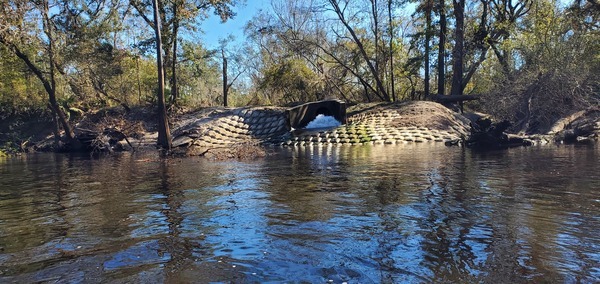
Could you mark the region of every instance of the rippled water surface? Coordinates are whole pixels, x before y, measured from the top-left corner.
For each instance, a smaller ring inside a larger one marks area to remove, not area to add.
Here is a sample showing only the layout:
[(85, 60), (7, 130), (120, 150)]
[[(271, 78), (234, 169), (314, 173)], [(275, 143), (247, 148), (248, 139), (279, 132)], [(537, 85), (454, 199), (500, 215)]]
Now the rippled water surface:
[(521, 148), (498, 152), (479, 153), (461, 149), (423, 145), (405, 146), (333, 147), (276, 150), (267, 158), (249, 162), (217, 162), (194, 158), (164, 160), (148, 154), (126, 154), (96, 158), (47, 154), (38, 154), (0, 160), (0, 282), (101, 283), (194, 283), (217, 282), (397, 283), (466, 282), (508, 283), (529, 282), (599, 282), (600, 276), (600, 147), (553, 146)]

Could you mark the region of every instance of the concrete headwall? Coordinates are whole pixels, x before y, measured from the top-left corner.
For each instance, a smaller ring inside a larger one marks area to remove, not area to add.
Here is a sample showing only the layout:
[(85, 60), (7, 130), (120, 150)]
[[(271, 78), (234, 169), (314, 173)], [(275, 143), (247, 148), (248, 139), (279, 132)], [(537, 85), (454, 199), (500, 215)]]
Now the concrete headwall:
[(308, 103), (288, 109), (286, 112), (288, 118), (287, 123), (288, 128), (300, 129), (305, 127), (309, 122), (315, 119), (317, 115), (321, 114), (334, 117), (343, 124), (345, 124), (347, 119), (346, 114), (346, 105), (344, 102), (337, 100), (327, 100)]

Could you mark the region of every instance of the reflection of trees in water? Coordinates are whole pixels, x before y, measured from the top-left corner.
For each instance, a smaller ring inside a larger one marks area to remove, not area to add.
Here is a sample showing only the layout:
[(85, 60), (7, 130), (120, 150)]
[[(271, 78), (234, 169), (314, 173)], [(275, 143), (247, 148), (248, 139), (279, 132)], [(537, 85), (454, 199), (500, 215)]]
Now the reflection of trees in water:
[[(325, 146), (303, 147), (297, 148), (291, 151), (291, 164), (276, 164), (286, 175), (268, 175), (271, 182), (271, 199), (284, 205), (290, 212), (291, 216), (301, 221), (326, 220), (332, 217), (336, 207), (345, 202), (348, 198), (347, 193), (365, 200), (367, 206), (378, 206), (385, 203), (392, 203), (401, 202), (401, 198), (408, 196), (411, 192), (399, 192), (395, 189), (394, 182), (419, 186), (425, 183), (413, 173), (413, 167), (419, 164), (429, 164), (430, 155), (420, 150), (407, 157), (396, 157), (393, 153), (409, 153), (401, 148), (379, 146), (349, 147), (326, 145)], [(401, 168), (393, 168), (398, 166), (398, 159), (406, 159), (407, 163)]]
[[(246, 242), (225, 247), (235, 251), (243, 246), (262, 248), (258, 242), (265, 239), (279, 246), (270, 247), (284, 258), (289, 250), (304, 253), (299, 259), (338, 253), (335, 260), (327, 259), (324, 275), (351, 273), (387, 282), (502, 282), (587, 281), (596, 273), (594, 249), (600, 234), (597, 216), (597, 191), (600, 174), (589, 170), (598, 168), (598, 154), (578, 155), (570, 149), (537, 149), (534, 156), (525, 149), (481, 154), (456, 149), (414, 148), (409, 151), (383, 147), (327, 147), (291, 152), (292, 158), (267, 158), (264, 163), (243, 164), (169, 160), (146, 160), (127, 155), (96, 160), (63, 156), (32, 156), (36, 161), (3, 171), (18, 177), (20, 190), (13, 190), (1, 200), (0, 244), (19, 264), (11, 264), (12, 271), (33, 269), (32, 261), (44, 265), (40, 273), (62, 275), (72, 271), (80, 271), (66, 279), (76, 280), (83, 275), (100, 279), (141, 279), (146, 275), (174, 282), (190, 282), (215, 279), (226, 281), (243, 275), (225, 263), (241, 259), (224, 259), (223, 263), (216, 263), (217, 250), (233, 240), (261, 239), (254, 243)], [(133, 261), (102, 272), (95, 269), (123, 255), (130, 255)], [(135, 259), (136, 249), (146, 250), (154, 258), (147, 262)], [(243, 232), (249, 219), (256, 236), (229, 236)], [(251, 185), (240, 183), (258, 176), (265, 180)], [(357, 255), (368, 259), (355, 264)], [(340, 262), (357, 265), (344, 268)], [(268, 268), (278, 269), (274, 261)]]
[[(22, 196), (15, 196), (14, 200), (20, 203), (10, 207), (19, 215), (4, 214), (0, 208), (1, 216), (16, 221), (19, 227), (8, 228), (9, 236), (19, 238), (17, 242), (10, 240), (11, 244), (21, 243), (10, 262), (13, 269), (20, 270), (14, 265), (20, 265), (26, 272), (34, 264), (44, 265), (44, 272), (60, 274), (75, 270), (81, 273), (69, 274), (62, 280), (70, 281), (87, 274), (98, 276), (105, 261), (109, 261), (113, 252), (119, 251), (122, 247), (133, 243), (128, 237), (134, 229), (135, 220), (130, 217), (143, 210), (134, 200), (137, 193), (127, 190), (134, 184), (127, 175), (130, 171), (123, 171), (123, 168), (131, 169), (136, 168), (118, 157), (114, 157), (96, 160), (86, 156), (54, 154), (38, 154), (32, 156), (30, 161), (23, 163), (23, 168), (11, 173), (22, 183), (12, 182), (11, 186), (21, 186), (16, 191)], [(147, 171), (141, 169), (141, 179), (145, 179)], [(36, 280), (36, 274), (32, 274), (27, 282)], [(61, 264), (53, 266), (54, 262)], [(80, 260), (73, 262), (75, 258)]]
[[(113, 186), (106, 186), (106, 181), (116, 180), (112, 175), (120, 171), (97, 170), (104, 166), (92, 167), (100, 161), (91, 161), (90, 158), (58, 154), (37, 154), (21, 166), (23, 167), (10, 174), (21, 183), (13, 182), (10, 187), (19, 186), (12, 191), (17, 195), (10, 199), (18, 203), (5, 208), (12, 211), (1, 215), (8, 219), (21, 221), (22, 228), (9, 230), (14, 231), (23, 230), (23, 236), (20, 241), (25, 242), (23, 248), (31, 248), (44, 243), (53, 245), (61, 249), (70, 250), (80, 245), (93, 244), (98, 237), (111, 236), (111, 232), (119, 227), (114, 218), (120, 217), (113, 207), (103, 207), (110, 202), (104, 202), (105, 198), (112, 195)], [(10, 216), (17, 212), (18, 215)]]
[[(485, 265), (490, 274), (488, 278), (495, 279), (509, 275), (520, 281), (544, 282), (549, 281), (566, 281), (565, 274), (578, 275), (585, 279), (592, 273), (582, 271), (587, 268), (577, 266), (590, 262), (589, 257), (579, 252), (587, 250), (577, 244), (585, 243), (585, 236), (600, 235), (589, 231), (581, 235), (579, 224), (593, 229), (593, 216), (597, 215), (597, 210), (590, 211), (582, 210), (597, 194), (592, 192), (591, 181), (600, 177), (598, 173), (591, 177), (581, 173), (590, 173), (590, 169), (598, 168), (598, 160), (592, 157), (598, 152), (591, 153), (592, 159), (584, 155), (577, 155), (572, 152), (573, 148), (566, 147), (560, 149), (536, 148), (535, 158), (525, 149), (516, 149), (504, 154), (502, 159), (506, 161), (502, 178), (505, 184), (490, 184), (490, 188), (502, 188), (501, 197), (492, 209), (495, 222), (491, 224), (493, 229), (494, 241), (491, 253), (495, 257)], [(484, 160), (488, 157), (480, 157), (476, 160)]]
[(277, 206), (286, 210), (288, 214), (278, 214), (277, 218), (290, 218), (287, 220), (280, 220), (284, 222), (293, 220), (298, 221), (323, 221), (331, 218), (335, 205), (331, 202), (339, 198), (339, 192), (346, 190), (348, 177), (343, 164), (339, 159), (338, 147), (315, 147), (299, 147), (292, 152), (291, 162), (272, 161), (271, 167), (278, 169), (281, 173), (269, 175), (270, 185), (270, 200), (278, 204)]
[[(322, 212), (322, 208), (333, 208), (342, 201), (336, 201), (335, 194), (352, 194), (351, 199), (359, 200), (359, 204), (346, 204), (350, 206), (360, 206), (353, 211), (344, 214), (368, 215), (375, 212), (381, 225), (369, 228), (367, 224), (355, 224), (365, 237), (369, 233), (376, 248), (372, 257), (378, 264), (381, 281), (424, 281), (428, 279), (459, 279), (468, 273), (476, 256), (474, 252), (469, 251), (466, 242), (470, 223), (461, 216), (466, 214), (464, 208), (460, 208), (460, 201), (465, 198), (462, 189), (449, 194), (447, 188), (451, 177), (457, 173), (452, 164), (455, 157), (440, 157), (438, 152), (428, 152), (429, 148), (416, 148), (412, 152), (389, 147), (355, 147), (336, 151), (333, 157), (324, 152), (298, 153), (291, 168), (291, 178), (280, 187), (283, 200), (289, 204), (308, 195), (313, 199), (308, 202), (300, 202), (301, 209), (310, 212), (311, 208), (305, 204), (317, 204), (314, 208), (315, 215)], [(403, 209), (411, 208), (427, 216), (406, 216)], [(290, 186), (298, 186), (300, 198), (290, 194)], [(335, 212), (329, 212), (329, 216), (321, 213), (318, 220), (328, 220)], [(336, 179), (338, 192), (328, 183), (334, 178)], [(419, 243), (420, 247), (411, 246), (406, 244), (415, 241)], [(322, 189), (317, 194), (311, 195), (315, 188)], [(348, 222), (352, 222), (352, 216), (347, 216)], [(308, 177), (298, 180), (295, 176)], [(463, 174), (469, 173), (461, 168)]]
[[(265, 173), (269, 180), (268, 193), (274, 208), (283, 208), (290, 212), (282, 214), (278, 209), (269, 210), (277, 214), (268, 216), (272, 226), (282, 222), (326, 221), (339, 214), (352, 218), (353, 214), (376, 212), (381, 226), (370, 228), (356, 228), (363, 237), (370, 233), (376, 248), (371, 257), (377, 262), (381, 281), (421, 281), (490, 282), (503, 280), (517, 282), (539, 279), (562, 279), (554, 263), (545, 263), (548, 255), (556, 255), (556, 237), (561, 233), (560, 222), (545, 223), (539, 214), (548, 214), (547, 218), (554, 220), (563, 217), (556, 211), (536, 204), (530, 198), (538, 189), (528, 187), (532, 181), (517, 174), (529, 166), (522, 160), (506, 160), (506, 156), (473, 157), (470, 151), (443, 152), (422, 152), (381, 153), (374, 149), (347, 150), (342, 148), (337, 150), (322, 149), (317, 152), (297, 152), (289, 165), (277, 160), (269, 161), (265, 168), (277, 168), (273, 173)], [(178, 250), (183, 250), (192, 243), (182, 239)], [(361, 202), (350, 204), (345, 202), (346, 198)], [(191, 257), (183, 253), (173, 259)], [(582, 262), (589, 263), (590, 259), (581, 256)], [(280, 237), (294, 238), (293, 234)]]
[[(205, 226), (206, 222), (214, 217), (215, 209), (207, 205), (213, 198), (219, 198), (218, 193), (211, 193), (208, 187), (202, 187), (207, 184), (222, 186), (234, 182), (231, 180), (227, 181), (227, 170), (217, 166), (206, 172), (189, 166), (201, 166), (187, 163), (182, 164), (170, 159), (161, 159), (158, 164), (156, 187), (156, 192), (163, 196), (163, 203), (160, 212), (165, 218), (167, 229), (166, 233), (158, 237), (159, 249), (160, 254), (169, 256), (168, 260), (160, 270), (165, 282), (182, 283), (200, 283), (219, 281), (240, 281), (243, 275), (234, 271), (227, 260), (216, 262), (213, 245), (205, 243), (205, 239), (209, 234), (219, 237), (215, 227)], [(199, 194), (195, 196), (189, 196), (185, 194), (192, 192)]]
[[(21, 236), (23, 244), (17, 248), (20, 252), (12, 259), (22, 264), (23, 270), (31, 265), (31, 261), (53, 263), (60, 262), (61, 266), (50, 266), (42, 270), (46, 273), (64, 274), (68, 271), (80, 271), (62, 279), (66, 281), (78, 279), (83, 276), (101, 279), (143, 279), (143, 274), (161, 278), (168, 277), (180, 278), (181, 269), (190, 266), (199, 256), (195, 253), (201, 249), (202, 234), (209, 231), (204, 227), (187, 228), (186, 235), (182, 234), (182, 226), (189, 211), (205, 211), (202, 206), (210, 196), (198, 201), (197, 207), (181, 209), (188, 198), (182, 188), (203, 187), (196, 169), (188, 166), (173, 165), (172, 159), (162, 160), (151, 157), (127, 155), (95, 159), (57, 155), (47, 157), (40, 162), (48, 165), (49, 169), (37, 167), (23, 174), (24, 179), (45, 181), (39, 187), (22, 189), (22, 193), (31, 196), (31, 204), (16, 204), (20, 212), (31, 218), (44, 217), (34, 222), (28, 221), (22, 223), (25, 237)], [(205, 177), (208, 183), (215, 182), (214, 177)], [(28, 201), (21, 196), (15, 199), (20, 202)], [(203, 214), (194, 212), (194, 219)], [(39, 258), (32, 257), (30, 253), (37, 253)], [(30, 281), (37, 281), (34, 274)], [(11, 267), (19, 269), (14, 262)], [(197, 163), (189, 162), (195, 167)], [(79, 261), (69, 261), (75, 258)]]
[[(488, 282), (501, 281), (520, 282), (526, 280), (532, 273), (522, 261), (524, 241), (520, 235), (524, 228), (530, 228), (530, 224), (523, 224), (518, 216), (526, 216), (518, 204), (525, 196), (520, 196), (523, 192), (515, 191), (513, 187), (507, 187), (504, 183), (512, 183), (512, 166), (505, 162), (503, 156), (481, 157), (472, 158), (473, 152), (463, 152), (457, 159), (445, 162), (438, 174), (432, 175), (431, 186), (423, 196), (427, 217), (423, 219), (421, 226), (425, 239), (421, 245), (425, 253), (424, 264), (430, 269), (432, 280), (439, 280), (455, 282)], [(514, 202), (507, 202), (506, 197), (512, 198)]]
[[(546, 281), (564, 279), (565, 263), (590, 263), (590, 259), (577, 253), (578, 248), (568, 243), (559, 244), (565, 235), (571, 235), (569, 230), (574, 228), (568, 209), (577, 207), (575, 199), (581, 204), (582, 199), (571, 194), (563, 196), (575, 180), (569, 170), (577, 171), (594, 165), (582, 163), (580, 167), (559, 167), (567, 171), (564, 176), (546, 179), (544, 173), (526, 174), (530, 171), (550, 170), (547, 166), (556, 161), (555, 157), (547, 160), (542, 154), (531, 160), (531, 156), (507, 152), (478, 154), (467, 151), (456, 160), (445, 162), (438, 175), (432, 175), (432, 185), (423, 196), (425, 206), (421, 210), (427, 213), (427, 217), (420, 220), (425, 239), (422, 243), (423, 251), (427, 253), (423, 263), (430, 269), (432, 280), (500, 282)], [(569, 253), (561, 255), (560, 250), (571, 252), (575, 251), (574, 256)], [(547, 194), (557, 194), (556, 198), (549, 198)], [(571, 271), (576, 274), (585, 275), (576, 271)]]
[[(436, 279), (443, 279), (455, 272), (460, 274), (466, 269), (455, 265), (458, 257), (461, 263), (465, 263), (473, 257), (467, 252), (456, 254), (456, 246), (463, 246), (464, 224), (454, 226), (458, 221), (453, 210), (457, 210), (454, 204), (455, 200), (449, 200), (447, 185), (450, 181), (449, 164), (454, 158), (453, 153), (447, 153), (441, 156), (437, 153), (420, 150), (413, 152), (400, 152), (395, 158), (406, 162), (400, 167), (391, 171), (402, 176), (387, 177), (375, 179), (372, 187), (376, 192), (365, 197), (374, 196), (373, 202), (379, 204), (378, 215), (381, 225), (381, 231), (374, 235), (378, 246), (375, 259), (380, 266), (382, 280), (392, 282), (427, 282)], [(390, 168), (381, 168), (381, 173), (390, 172)], [(455, 228), (460, 230), (456, 233)]]
[(421, 221), (420, 228), (424, 238), (421, 247), (424, 252), (423, 265), (429, 268), (431, 280), (439, 280), (455, 282), (469, 281), (476, 269), (475, 259), (478, 257), (468, 242), (469, 233), (477, 223), (478, 220), (473, 220), (473, 214), (476, 209), (471, 207), (470, 198), (471, 192), (474, 188), (473, 183), (473, 175), (475, 171), (470, 159), (465, 159), (465, 152), (461, 151), (457, 156), (442, 162), (440, 167), (429, 172), (430, 185), (422, 194), (425, 217)]
[[(63, 168), (66, 166), (63, 157), (58, 155), (36, 155), (20, 157), (25, 161), (21, 163), (15, 162), (4, 165), (2, 169), (2, 177), (0, 181), (0, 185), (2, 196), (0, 200), (0, 239), (0, 252), (18, 252), (25, 249), (31, 250), (46, 242), (63, 236), (68, 226), (60, 212), (64, 209), (61, 203), (64, 198), (64, 192), (60, 189), (64, 188)], [(36, 184), (36, 181), (44, 181), (44, 185)], [(35, 165), (37, 167), (30, 167), (30, 163)], [(53, 224), (52, 226), (44, 225), (48, 223)]]
[(168, 225), (168, 233), (158, 241), (161, 246), (162, 252), (170, 254), (170, 260), (166, 263), (164, 271), (166, 279), (169, 279), (170, 274), (177, 271), (186, 264), (194, 261), (192, 253), (193, 244), (189, 239), (180, 237), (180, 229), (183, 220), (183, 216), (179, 211), (183, 201), (184, 196), (176, 181), (171, 178), (170, 174), (169, 159), (163, 159), (159, 161), (158, 170), (158, 175), (159, 179), (157, 191), (161, 193), (164, 197), (164, 203), (163, 208), (160, 212), (166, 217), (166, 221)]
[(241, 273), (241, 268), (231, 264), (243, 261), (226, 255), (239, 253), (239, 247), (253, 247), (253, 241), (246, 238), (257, 238), (246, 234), (245, 229), (252, 231), (259, 230), (258, 227), (247, 228), (251, 224), (242, 222), (249, 221), (260, 222), (260, 216), (249, 217), (250, 214), (260, 215), (259, 205), (251, 195), (251, 200), (242, 200), (255, 190), (255, 171), (261, 172), (259, 161), (250, 166), (235, 162), (217, 163), (206, 161), (195, 163), (187, 159), (179, 162), (168, 160), (161, 162), (158, 173), (159, 181), (157, 187), (164, 197), (162, 213), (168, 226), (168, 233), (160, 238), (161, 252), (171, 257), (162, 270), (167, 282), (182, 283), (244, 281), (245, 274)]
[[(505, 185), (501, 184), (506, 179), (498, 165), (486, 165), (470, 156), (470, 152), (459, 151), (457, 155), (433, 156), (424, 155), (416, 159), (406, 155), (399, 157), (406, 160), (406, 168), (397, 172), (401, 173), (410, 168), (413, 173), (427, 173), (427, 177), (416, 174), (412, 178), (383, 176), (371, 180), (363, 186), (372, 190), (366, 190), (362, 197), (372, 208), (377, 210), (381, 223), (381, 230), (374, 234), (374, 239), (379, 245), (376, 259), (381, 267), (382, 279), (393, 281), (447, 281), (456, 282), (506, 279), (507, 276), (513, 276), (512, 280), (521, 281), (531, 274), (520, 261), (522, 242), (518, 233), (523, 227), (527, 228), (533, 225), (519, 223), (518, 217), (525, 212), (513, 211), (505, 199)], [(398, 169), (387, 169), (393, 171)]]

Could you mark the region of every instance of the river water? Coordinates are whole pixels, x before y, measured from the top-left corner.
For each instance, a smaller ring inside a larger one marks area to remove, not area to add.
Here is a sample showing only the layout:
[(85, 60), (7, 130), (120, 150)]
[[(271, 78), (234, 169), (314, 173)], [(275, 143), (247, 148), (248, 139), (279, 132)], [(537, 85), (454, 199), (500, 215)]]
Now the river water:
[(36, 154), (0, 160), (0, 282), (99, 283), (204, 283), (208, 282), (259, 283), (419, 283), (442, 282), (456, 283), (491, 282), (505, 283), (536, 282), (570, 283), (600, 282), (600, 146), (552, 146), (521, 148), (481, 153), (454, 147), (408, 144), (404, 146), (319, 147), (296, 149), (273, 149), (268, 157), (251, 162), (211, 161), (199, 158), (161, 159), (151, 154), (127, 153), (96, 158), (55, 154)]

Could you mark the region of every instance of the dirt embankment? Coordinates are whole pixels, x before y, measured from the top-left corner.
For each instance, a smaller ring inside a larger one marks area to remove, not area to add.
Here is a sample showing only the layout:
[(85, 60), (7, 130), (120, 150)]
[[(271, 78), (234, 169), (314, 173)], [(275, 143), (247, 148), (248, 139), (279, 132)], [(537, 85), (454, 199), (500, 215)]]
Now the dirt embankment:
[[(135, 142), (140, 146), (155, 143), (148, 140), (157, 130), (157, 124), (154, 119), (155, 115), (151, 109), (141, 107), (132, 109), (128, 112), (121, 107), (115, 107), (87, 114), (81, 117), (71, 114), (70, 121), (75, 127), (76, 136), (81, 137), (107, 132), (122, 133), (130, 141)], [(0, 149), (8, 153), (47, 151), (61, 151), (57, 147), (53, 132), (54, 122), (49, 114), (44, 112), (37, 112), (32, 114), (7, 116), (0, 121)], [(106, 137), (98, 137), (98, 143)]]

